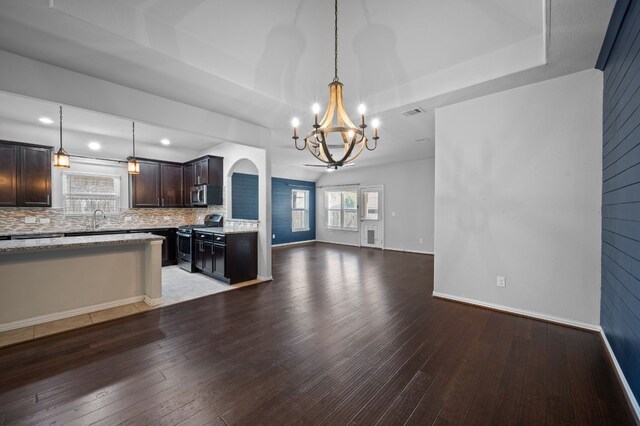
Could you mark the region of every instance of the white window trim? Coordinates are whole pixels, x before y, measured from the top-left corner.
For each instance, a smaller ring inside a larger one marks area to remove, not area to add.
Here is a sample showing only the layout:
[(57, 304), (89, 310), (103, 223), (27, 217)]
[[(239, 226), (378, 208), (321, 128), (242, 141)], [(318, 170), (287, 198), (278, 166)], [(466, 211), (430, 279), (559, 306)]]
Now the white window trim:
[[(306, 222), (308, 226), (300, 228), (293, 228), (293, 218), (292, 219), (291, 232), (305, 232), (310, 230), (310, 219), (311, 221), (310, 214), (310, 191), (307, 189), (293, 189), (291, 193), (292, 212), (292, 216), (293, 216), (293, 212), (297, 211), (301, 211), (305, 212)], [(295, 208), (295, 199), (294, 195), (296, 191), (304, 192), (306, 193), (305, 200), (305, 208), (303, 209)]]
[[(356, 187), (351, 188), (339, 187), (334, 188), (327, 188), (324, 195), (325, 201), (324, 199), (325, 204), (324, 208), (326, 217), (325, 224), (325, 228), (329, 230), (336, 231), (359, 232), (360, 228), (359, 213), (360, 208), (358, 188)], [(354, 192), (356, 195), (356, 206), (355, 210), (348, 209), (348, 211), (356, 211), (356, 228), (347, 228), (342, 226), (344, 223), (344, 210), (343, 192)], [(341, 202), (340, 209), (328, 209), (328, 192), (341, 192)], [(329, 226), (328, 222), (329, 212), (332, 211), (340, 211), (340, 220), (341, 226)]]

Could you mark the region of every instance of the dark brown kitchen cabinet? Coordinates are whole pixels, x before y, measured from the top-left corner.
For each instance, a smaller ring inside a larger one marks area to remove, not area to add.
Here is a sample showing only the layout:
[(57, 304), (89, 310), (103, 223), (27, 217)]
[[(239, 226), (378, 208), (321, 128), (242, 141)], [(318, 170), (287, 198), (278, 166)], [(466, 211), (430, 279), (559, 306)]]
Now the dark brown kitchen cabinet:
[(145, 160), (139, 160), (140, 166), (140, 174), (131, 176), (131, 207), (183, 207), (183, 168), (181, 164), (160, 162)]
[(191, 190), (194, 185), (195, 181), (194, 176), (194, 164), (187, 164), (183, 166), (183, 188), (184, 206), (191, 206)]
[(18, 166), (17, 162), (18, 154), (18, 146), (7, 144), (0, 144), (0, 206), (17, 206)]
[(179, 207), (183, 206), (183, 166), (180, 164), (175, 164), (161, 163), (160, 170), (161, 192), (161, 207)]
[(140, 173), (136, 175), (131, 175), (131, 206), (135, 208), (138, 207), (161, 207), (160, 180), (160, 163), (148, 161), (139, 161), (140, 165)]
[(0, 141), (0, 206), (7, 207), (51, 207), (51, 164), (52, 160), (50, 147), (33, 145), (4, 141)]
[(52, 160), (50, 148), (33, 147), (23, 146), (20, 151), (21, 162), (20, 163), (21, 183), (19, 193), (19, 201), (21, 205), (28, 207), (51, 207), (51, 166)]
[(223, 187), (223, 157), (208, 156), (203, 158), (199, 159), (194, 162), (194, 177), (196, 186), (204, 184)]

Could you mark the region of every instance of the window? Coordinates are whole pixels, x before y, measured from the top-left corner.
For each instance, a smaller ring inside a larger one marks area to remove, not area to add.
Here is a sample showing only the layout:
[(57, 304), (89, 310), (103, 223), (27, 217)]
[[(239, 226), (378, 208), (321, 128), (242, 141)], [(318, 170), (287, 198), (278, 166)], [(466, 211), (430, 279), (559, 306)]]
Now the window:
[(92, 215), (96, 209), (100, 209), (106, 214), (120, 214), (120, 176), (104, 175), (87, 173), (65, 172), (63, 175), (63, 202), (64, 214), (71, 215)]
[(309, 224), (309, 219), (310, 215), (309, 208), (309, 190), (300, 190), (294, 189), (292, 192), (292, 232), (307, 231), (310, 229)]
[(326, 202), (327, 222), (327, 226), (333, 229), (358, 230), (357, 191), (327, 191), (325, 200)]
[(363, 191), (363, 202), (364, 206), (363, 219), (366, 220), (379, 220), (379, 193), (376, 189), (376, 191)]

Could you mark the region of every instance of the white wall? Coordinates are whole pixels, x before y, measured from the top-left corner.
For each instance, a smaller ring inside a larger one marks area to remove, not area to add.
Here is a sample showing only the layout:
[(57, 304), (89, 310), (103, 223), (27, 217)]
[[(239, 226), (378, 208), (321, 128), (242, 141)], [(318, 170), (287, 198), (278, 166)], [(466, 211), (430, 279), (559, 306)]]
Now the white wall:
[(347, 168), (331, 173), (324, 173), (317, 182), (316, 199), (317, 240), (356, 245), (360, 243), (360, 232), (330, 230), (326, 228), (325, 191), (333, 185), (358, 184), (362, 186), (384, 184), (384, 217), (385, 223), (384, 248), (389, 249), (405, 250), (432, 253), (434, 245), (434, 159), (425, 159), (363, 168)]
[[(599, 325), (600, 287), (600, 249), (602, 74), (594, 69), (495, 94), (436, 110), (436, 135), (435, 294), (445, 294), (585, 325)], [(495, 281), (498, 275), (506, 276), (506, 288), (498, 288)]]
[(271, 258), (271, 161), (271, 152), (269, 146), (263, 149), (231, 143), (225, 143), (200, 153), (200, 155), (215, 155), (224, 157), (224, 167), (225, 203), (227, 210), (226, 218), (231, 217), (232, 181), (231, 177), (237, 166), (249, 161), (254, 164), (258, 172), (259, 180), (259, 213), (258, 236), (258, 279), (271, 279), (271, 269), (272, 265)]

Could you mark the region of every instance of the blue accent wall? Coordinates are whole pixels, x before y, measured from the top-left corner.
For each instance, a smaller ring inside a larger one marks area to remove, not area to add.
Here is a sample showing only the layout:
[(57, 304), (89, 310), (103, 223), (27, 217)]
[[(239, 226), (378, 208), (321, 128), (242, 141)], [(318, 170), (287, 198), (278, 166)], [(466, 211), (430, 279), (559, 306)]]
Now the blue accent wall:
[[(272, 240), (272, 244), (279, 244), (312, 240), (316, 239), (316, 233), (315, 186), (315, 182), (302, 181), (278, 178), (272, 178), (272, 233), (276, 236)], [(310, 191), (310, 195), (309, 206), (310, 210), (309, 231), (292, 232), (292, 219), (291, 215), (292, 205), (292, 189), (305, 189)]]
[(232, 216), (236, 219), (244, 219), (257, 220), (259, 217), (259, 203), (258, 180), (258, 176), (254, 175), (239, 173), (233, 173), (232, 178)]
[(629, 384), (636, 398), (640, 401), (640, 1), (631, 1), (628, 8), (620, 6), (612, 19), (600, 58), (607, 58), (604, 67), (603, 126), (603, 185), (602, 218), (602, 266), (601, 325)]

